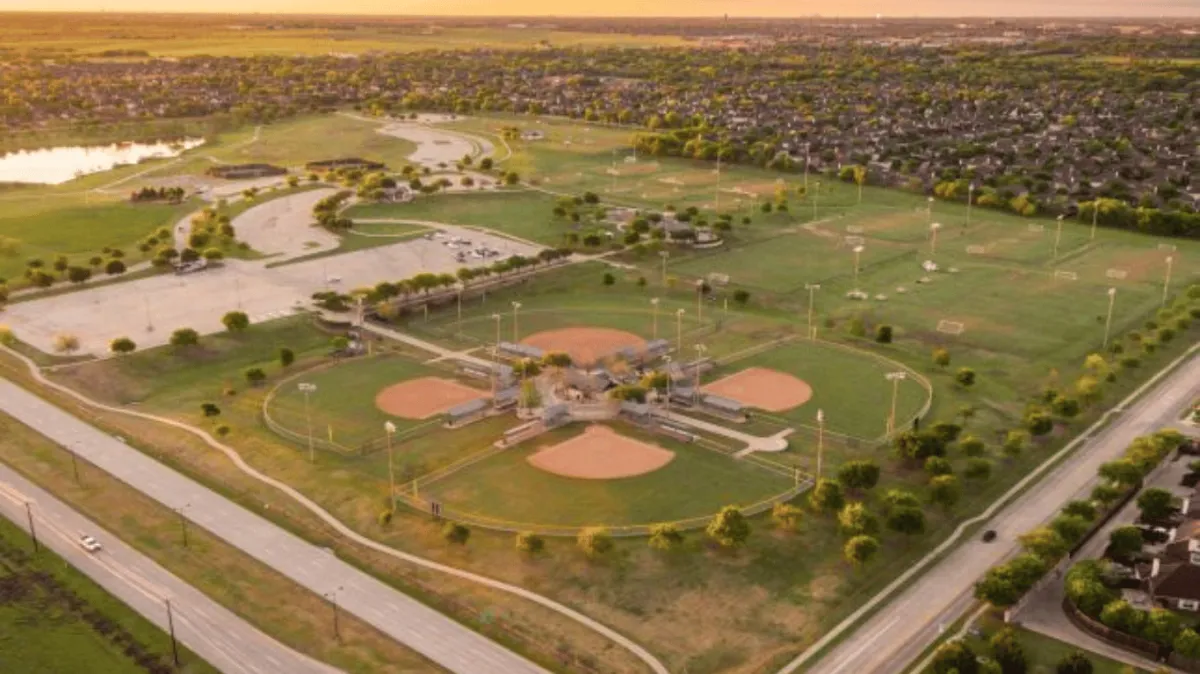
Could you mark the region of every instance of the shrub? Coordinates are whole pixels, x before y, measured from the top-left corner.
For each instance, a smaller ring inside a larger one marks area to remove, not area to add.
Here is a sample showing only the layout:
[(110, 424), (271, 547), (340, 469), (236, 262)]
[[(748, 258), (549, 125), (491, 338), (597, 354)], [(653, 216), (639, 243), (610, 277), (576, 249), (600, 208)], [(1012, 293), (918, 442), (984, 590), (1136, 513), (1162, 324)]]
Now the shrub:
[(521, 532), (516, 535), (515, 544), (517, 550), (529, 555), (535, 555), (541, 553), (545, 547), (545, 542), (542, 537), (532, 532)]
[(838, 512), (844, 506), (845, 500), (841, 485), (835, 481), (821, 478), (809, 496), (809, 504), (815, 510), (829, 513)]
[(884, 324), (886, 325), (879, 325), (876, 330), (875, 341), (879, 343), (887, 344), (893, 342), (893, 326)]
[(789, 503), (778, 503), (773, 506), (771, 515), (772, 519), (776, 526), (782, 529), (794, 530), (798, 527), (801, 517), (801, 509)]
[(683, 541), (683, 536), (676, 526), (668, 523), (651, 526), (648, 543), (651, 547), (659, 550), (666, 551), (675, 549), (682, 545)]
[(442, 533), (443, 538), (448, 542), (459, 545), (465, 545), (470, 536), (470, 529), (463, 525), (455, 522), (448, 522), (443, 526)]
[(190, 346), (198, 344), (199, 336), (195, 330), (190, 328), (181, 328), (174, 331), (171, 336), (169, 342), (173, 346)]
[(992, 467), (992, 463), (986, 459), (980, 458), (972, 458), (968, 460), (963, 474), (967, 479), (976, 480), (986, 480), (990, 478)]
[(879, 466), (875, 462), (868, 460), (846, 462), (838, 469), (837, 480), (848, 489), (861, 490), (871, 489), (876, 486), (879, 480), (881, 471)]
[(924, 469), (926, 473), (933, 477), (944, 475), (949, 475), (953, 473), (953, 467), (949, 460), (942, 457), (932, 456), (927, 458), (924, 464)]
[(879, 523), (877, 518), (867, 510), (866, 505), (856, 502), (847, 504), (838, 514), (839, 526), (843, 534), (850, 537), (864, 535), (873, 535), (879, 531)]
[(849, 539), (844, 547), (843, 553), (845, 558), (854, 565), (861, 565), (867, 563), (876, 555), (880, 547), (879, 542), (876, 538), (868, 535), (858, 535)]
[(577, 546), (589, 559), (597, 559), (604, 556), (613, 549), (614, 545), (612, 538), (606, 529), (597, 527), (582, 529), (576, 538)]
[(244, 375), (248, 383), (253, 386), (257, 386), (267, 379), (267, 375), (263, 369), (256, 367), (252, 367), (245, 371)]
[(750, 533), (749, 523), (737, 507), (732, 505), (723, 507), (719, 513), (715, 516), (706, 529), (706, 533), (714, 540), (723, 547), (730, 548), (737, 547), (744, 544)]
[(110, 341), (109, 349), (112, 353), (123, 354), (127, 354), (136, 350), (136, 343), (128, 337), (120, 337)]

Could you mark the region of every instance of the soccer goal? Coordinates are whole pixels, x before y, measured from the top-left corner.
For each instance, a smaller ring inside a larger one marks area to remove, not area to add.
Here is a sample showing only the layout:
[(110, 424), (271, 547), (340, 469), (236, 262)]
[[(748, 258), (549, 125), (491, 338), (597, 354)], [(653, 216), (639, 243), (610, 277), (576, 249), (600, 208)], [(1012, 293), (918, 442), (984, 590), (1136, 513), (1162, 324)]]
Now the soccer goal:
[(966, 247), (966, 252), (971, 255), (983, 255), (987, 253), (987, 247), (983, 245), (970, 245)]
[(863, 234), (865, 230), (862, 226), (858, 225), (847, 225), (846, 228), (846, 232), (853, 235), (859, 235)]
[(938, 332), (951, 335), (961, 335), (965, 329), (965, 325), (961, 322), (946, 320), (939, 320), (937, 327)]
[(1173, 252), (1177, 250), (1176, 245), (1168, 243), (1158, 243), (1158, 250), (1163, 251), (1169, 252)]
[(1106, 271), (1107, 278), (1117, 280), (1123, 280), (1127, 278), (1128, 273), (1126, 269), (1111, 268)]
[(1057, 279), (1062, 280), (1074, 281), (1078, 280), (1078, 276), (1076, 272), (1060, 270), (1056, 270), (1054, 273), (1054, 277)]
[(1040, 224), (1030, 223), (1028, 226), (1028, 231), (1036, 233), (1040, 233), (1044, 232), (1044, 225)]
[(851, 246), (859, 246), (865, 244), (865, 238), (861, 236), (845, 236), (844, 239), (846, 245)]

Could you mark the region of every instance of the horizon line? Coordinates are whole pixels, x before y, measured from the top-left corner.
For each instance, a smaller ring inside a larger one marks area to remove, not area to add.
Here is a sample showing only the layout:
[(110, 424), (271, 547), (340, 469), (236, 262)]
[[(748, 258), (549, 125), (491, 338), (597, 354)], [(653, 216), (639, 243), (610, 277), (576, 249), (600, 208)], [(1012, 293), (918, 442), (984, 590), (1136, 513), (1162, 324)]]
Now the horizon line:
[(1191, 15), (1179, 15), (1167, 14), (1155, 16), (1120, 15), (1089, 16), (1075, 14), (1013, 15), (900, 14), (880, 16), (874, 13), (829, 15), (820, 13), (798, 14), (771, 14), (737, 15), (728, 13), (706, 14), (622, 15), (513, 14), (423, 14), (368, 12), (337, 13), (333, 12), (290, 12), (286, 11), (252, 12), (208, 11), (187, 10), (177, 11), (168, 9), (151, 11), (91, 9), (22, 9), (0, 10), (0, 15), (65, 15), (188, 16), (267, 17), (315, 17), (372, 18), (389, 17), (411, 19), (506, 19), (631, 20), (648, 21), (674, 19), (722, 20), (731, 19), (743, 20), (816, 19), (836, 20), (845, 19), (867, 19), (880, 22), (921, 19), (990, 21), (1007, 20), (1071, 20), (1084, 22), (1113, 21), (1134, 21), (1138, 22), (1161, 21), (1200, 20), (1200, 7)]

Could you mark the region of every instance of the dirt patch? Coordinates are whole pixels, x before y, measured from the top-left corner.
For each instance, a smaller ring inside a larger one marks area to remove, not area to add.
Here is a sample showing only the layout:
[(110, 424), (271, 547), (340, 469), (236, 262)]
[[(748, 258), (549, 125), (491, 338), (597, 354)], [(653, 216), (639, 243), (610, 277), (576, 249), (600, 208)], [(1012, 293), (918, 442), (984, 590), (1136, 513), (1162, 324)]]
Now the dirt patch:
[(660, 469), (674, 458), (674, 452), (620, 435), (608, 427), (600, 425), (591, 425), (581, 435), (533, 454), (526, 460), (533, 466), (550, 473), (573, 478), (602, 480), (629, 477), (645, 474)]
[(562, 329), (538, 332), (522, 340), (522, 343), (539, 348), (547, 352), (564, 352), (570, 355), (574, 362), (583, 365), (590, 365), (624, 347), (632, 347), (640, 352), (645, 348), (646, 340), (632, 333), (615, 329), (583, 327), (572, 327)]
[(389, 415), (407, 419), (426, 419), (469, 401), (484, 397), (485, 393), (451, 380), (433, 377), (423, 377), (402, 382), (388, 387), (380, 391), (375, 398), (377, 408)]
[(806, 382), (792, 375), (767, 368), (752, 367), (719, 380), (703, 387), (704, 391), (720, 396), (736, 400), (748, 406), (772, 412), (778, 412), (788, 410), (804, 404), (812, 398), (812, 389)]

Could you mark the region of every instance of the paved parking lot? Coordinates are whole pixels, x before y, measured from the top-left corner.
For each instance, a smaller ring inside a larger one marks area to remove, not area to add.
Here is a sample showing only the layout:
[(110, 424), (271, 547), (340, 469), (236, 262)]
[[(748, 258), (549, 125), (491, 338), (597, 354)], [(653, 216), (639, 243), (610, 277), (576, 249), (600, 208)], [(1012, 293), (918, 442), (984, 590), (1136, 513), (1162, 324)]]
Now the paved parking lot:
[[(442, 241), (423, 238), (270, 268), (283, 257), (255, 261), (227, 260), (221, 267), (185, 275), (165, 275), (82, 289), (68, 294), (9, 305), (1, 319), (21, 340), (51, 354), (56, 334), (72, 334), (80, 339), (81, 352), (103, 355), (112, 339), (126, 335), (143, 348), (165, 344), (174, 330), (187, 326), (207, 335), (225, 329), (219, 320), (227, 311), (244, 310), (254, 323), (278, 318), (309, 307), (312, 293), (323, 290), (345, 290), (408, 278), (420, 272), (452, 273), (462, 266), (484, 266), (511, 254), (532, 255), (539, 249), (535, 246), (471, 230), (444, 225), (443, 232), (472, 241), (471, 248), (486, 246), (501, 252), (499, 257), (478, 259), (468, 256), (463, 264), (454, 259), (463, 248), (450, 248)], [(273, 235), (288, 240), (309, 240), (317, 230), (310, 226), (312, 193), (303, 193), (269, 202)], [(296, 204), (279, 204), (291, 200), (304, 201)], [(264, 239), (264, 248), (272, 244)]]

